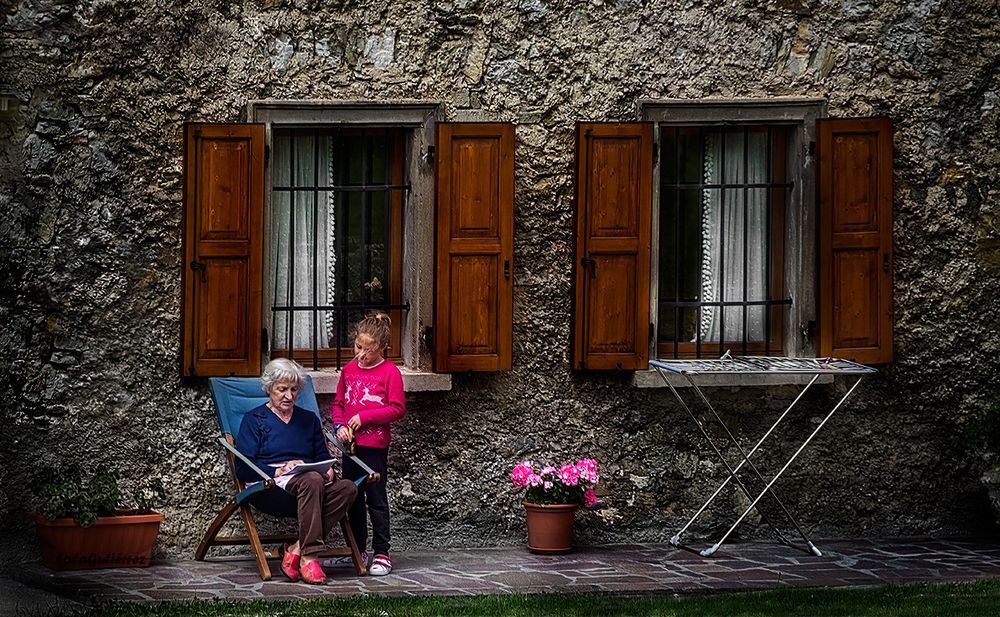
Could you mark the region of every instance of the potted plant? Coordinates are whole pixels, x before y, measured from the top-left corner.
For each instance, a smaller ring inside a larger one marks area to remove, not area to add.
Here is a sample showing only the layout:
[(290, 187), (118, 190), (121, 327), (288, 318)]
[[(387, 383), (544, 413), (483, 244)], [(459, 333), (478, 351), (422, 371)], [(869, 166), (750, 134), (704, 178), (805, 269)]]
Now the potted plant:
[(155, 540), (164, 515), (152, 511), (152, 506), (164, 498), (164, 487), (158, 478), (149, 479), (132, 493), (134, 508), (123, 507), (117, 476), (105, 466), (99, 466), (88, 479), (78, 465), (43, 469), (35, 488), (40, 504), (33, 516), (41, 546), (43, 566), (55, 570), (130, 567), (144, 567), (149, 565)]
[(598, 501), (594, 489), (599, 479), (596, 460), (582, 459), (573, 464), (565, 464), (558, 468), (548, 465), (537, 467), (530, 461), (524, 461), (512, 468), (511, 479), (515, 487), (526, 489), (523, 504), (525, 508), (528, 531), (528, 547), (532, 552), (546, 554), (569, 552), (573, 547), (573, 527), (576, 511), (581, 507), (590, 508)]

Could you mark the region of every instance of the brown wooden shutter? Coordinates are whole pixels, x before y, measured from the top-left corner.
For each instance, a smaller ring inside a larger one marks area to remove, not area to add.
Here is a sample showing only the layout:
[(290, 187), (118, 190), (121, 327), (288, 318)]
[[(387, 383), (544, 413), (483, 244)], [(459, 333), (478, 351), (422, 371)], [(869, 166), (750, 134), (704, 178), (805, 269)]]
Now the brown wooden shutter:
[(648, 367), (650, 267), (653, 135), (651, 123), (579, 124), (577, 129), (576, 194), (576, 231), (573, 360), (573, 367), (580, 369), (644, 369)]
[(437, 126), (437, 205), (436, 222), (435, 369), (442, 372), (510, 370), (512, 361), (512, 320), (514, 149), (514, 128), (511, 124), (443, 123)]
[(817, 134), (820, 222), (819, 246), (820, 268), (819, 293), (819, 355), (845, 358), (872, 364), (892, 362), (892, 156), (892, 122), (886, 118), (872, 119), (826, 119), (818, 121)]
[(251, 124), (186, 124), (185, 129), (185, 168), (183, 264), (182, 374), (186, 376), (259, 375), (261, 360), (262, 264), (262, 230), (264, 183), (264, 126)]

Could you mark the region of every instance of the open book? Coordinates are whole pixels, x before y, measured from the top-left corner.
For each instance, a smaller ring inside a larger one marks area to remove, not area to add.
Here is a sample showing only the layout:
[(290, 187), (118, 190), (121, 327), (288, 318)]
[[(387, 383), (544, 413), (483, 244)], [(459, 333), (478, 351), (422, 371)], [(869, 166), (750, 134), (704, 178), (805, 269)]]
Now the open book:
[[(291, 470), (280, 476), (274, 479), (276, 485), (283, 490), (291, 478), (297, 474), (312, 470), (324, 474), (334, 465), (336, 459), (329, 459), (312, 463), (303, 463), (298, 465)], [(276, 467), (280, 467), (282, 464), (272, 464)]]
[(316, 471), (320, 473), (325, 473), (328, 469), (336, 463), (335, 459), (329, 459), (312, 463), (303, 463), (298, 465), (283, 475), (290, 476), (308, 471)]

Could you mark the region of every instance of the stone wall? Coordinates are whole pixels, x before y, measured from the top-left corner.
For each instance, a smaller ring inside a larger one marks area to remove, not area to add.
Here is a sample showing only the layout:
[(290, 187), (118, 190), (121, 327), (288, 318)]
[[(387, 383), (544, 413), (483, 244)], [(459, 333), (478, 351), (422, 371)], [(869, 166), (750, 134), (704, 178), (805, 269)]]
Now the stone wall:
[[(795, 96), (826, 97), (831, 117), (891, 116), (895, 129), (895, 363), (867, 381), (780, 484), (781, 494), (817, 535), (972, 533), (986, 521), (986, 501), (977, 482), (980, 460), (962, 439), (969, 417), (998, 395), (1000, 271), (998, 113), (1000, 18), (996, 2), (819, 0), (644, 1), (398, 2), (149, 0), (22, 0), (3, 9), (0, 85), (20, 99), (20, 107), (0, 117), (0, 324), (0, 387), (5, 394), (0, 473), (5, 488), (30, 483), (33, 463), (78, 460), (121, 464), (126, 485), (146, 474), (161, 474), (171, 485), (159, 552), (188, 557), (229, 487), (212, 437), (217, 429), (205, 383), (181, 381), (178, 373), (181, 215), (181, 129), (183, 121), (238, 121), (247, 101), (264, 99), (443, 100), (447, 119), (503, 120), (517, 124), (514, 371), (497, 374), (455, 375), (451, 392), (412, 394), (391, 455), (395, 545), (506, 545), (523, 543), (523, 515), (507, 478), (511, 464), (525, 457), (565, 460), (584, 453), (600, 460), (608, 494), (599, 510), (579, 518), (582, 542), (665, 541), (703, 498), (706, 479), (724, 477), (681, 408), (669, 402), (667, 391), (634, 389), (627, 374), (581, 374), (568, 371), (575, 121), (635, 120), (637, 99)], [(718, 393), (749, 427), (796, 394), (793, 388)], [(28, 494), (6, 488), (0, 497), (3, 528), (27, 531)], [(731, 496), (710, 512), (705, 529), (718, 529), (744, 501)], [(831, 402), (838, 388), (824, 385), (809, 403)], [(740, 537), (770, 537), (755, 518)], [(804, 430), (818, 418), (797, 419)]]

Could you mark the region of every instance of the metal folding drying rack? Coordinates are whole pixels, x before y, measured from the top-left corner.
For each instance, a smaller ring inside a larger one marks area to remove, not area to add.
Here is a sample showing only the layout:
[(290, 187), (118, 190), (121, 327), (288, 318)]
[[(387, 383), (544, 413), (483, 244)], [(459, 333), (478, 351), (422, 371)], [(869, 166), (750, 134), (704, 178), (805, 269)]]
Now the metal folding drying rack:
[[(733, 479), (751, 503), (724, 535), (713, 545), (700, 551), (701, 556), (712, 556), (764, 496), (770, 494), (807, 544), (808, 551), (817, 556), (822, 555), (771, 487), (775, 483), (852, 393), (866, 375), (876, 372), (873, 368), (847, 360), (831, 358), (804, 358), (732, 356), (727, 352), (721, 359), (667, 360), (650, 360), (649, 365), (655, 369), (694, 422), (730, 474), (694, 515), (669, 541), (679, 547), (682, 535)], [(813, 377), (799, 394), (750, 450), (746, 452), (722, 418), (711, 404), (694, 378), (705, 375), (794, 375), (809, 375)], [(844, 395), (803, 442), (770, 481), (765, 480), (756, 466), (750, 459), (821, 375), (852, 376), (857, 378)], [(742, 459), (736, 467), (732, 467), (694, 412), (685, 402), (667, 376), (668, 372), (684, 377), (738, 450)], [(754, 475), (766, 486), (755, 498), (736, 474), (747, 464)], [(763, 517), (783, 541), (793, 546), (771, 522)]]

